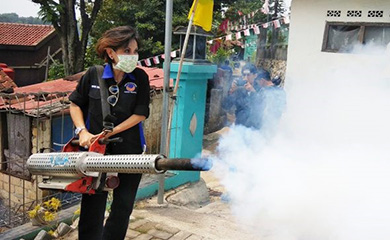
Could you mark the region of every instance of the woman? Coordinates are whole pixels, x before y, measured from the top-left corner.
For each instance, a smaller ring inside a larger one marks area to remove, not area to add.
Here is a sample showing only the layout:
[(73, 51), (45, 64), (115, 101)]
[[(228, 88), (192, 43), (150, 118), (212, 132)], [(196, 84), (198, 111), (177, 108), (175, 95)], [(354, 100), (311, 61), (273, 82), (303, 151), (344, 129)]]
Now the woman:
[[(141, 142), (142, 132), (139, 124), (149, 116), (149, 82), (147, 74), (142, 70), (136, 67), (138, 60), (138, 37), (136, 31), (128, 26), (120, 26), (105, 32), (98, 42), (96, 48), (98, 55), (106, 61), (102, 77), (108, 89), (108, 96), (107, 100), (110, 105), (112, 118), (110, 120), (114, 125), (113, 131), (107, 134), (106, 138), (113, 136), (123, 138), (123, 143), (111, 143), (107, 146), (106, 154), (140, 154), (143, 150)], [(90, 195), (84, 193), (82, 197), (79, 227), (79, 240), (97, 240), (101, 239), (110, 240), (124, 240), (138, 187), (142, 174), (119, 174), (120, 184), (114, 191), (110, 214), (103, 228), (104, 215), (106, 206), (107, 192)], [(99, 82), (91, 67), (81, 79), (76, 89), (69, 97), (71, 102), (70, 113), (76, 129), (75, 133), (79, 136), (81, 146), (87, 148), (103, 130), (103, 121)]]

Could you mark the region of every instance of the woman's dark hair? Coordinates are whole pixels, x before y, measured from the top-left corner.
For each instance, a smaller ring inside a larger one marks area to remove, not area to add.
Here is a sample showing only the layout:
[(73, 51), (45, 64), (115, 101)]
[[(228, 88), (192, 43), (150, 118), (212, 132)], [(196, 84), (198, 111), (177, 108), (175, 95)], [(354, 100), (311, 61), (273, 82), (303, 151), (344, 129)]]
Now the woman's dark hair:
[(140, 42), (139, 37), (137, 31), (133, 28), (129, 26), (119, 26), (121, 27), (116, 27), (106, 31), (103, 35), (98, 41), (96, 47), (96, 51), (99, 57), (103, 59), (107, 62), (111, 61), (106, 52), (106, 48), (111, 48), (115, 51), (120, 48), (122, 47), (126, 47), (129, 43), (130, 41), (134, 39), (137, 43), (139, 48)]

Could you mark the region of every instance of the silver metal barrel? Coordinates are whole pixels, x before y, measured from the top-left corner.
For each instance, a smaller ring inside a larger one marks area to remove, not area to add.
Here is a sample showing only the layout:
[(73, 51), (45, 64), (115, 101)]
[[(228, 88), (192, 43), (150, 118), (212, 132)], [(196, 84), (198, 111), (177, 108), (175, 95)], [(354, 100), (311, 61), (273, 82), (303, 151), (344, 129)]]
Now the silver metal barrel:
[[(89, 174), (81, 171), (79, 165), (82, 160), (90, 156), (103, 156), (102, 154), (91, 152), (52, 152), (50, 153), (42, 153), (34, 154), (30, 156), (27, 162), (27, 167), (29, 171), (32, 175), (37, 175), (69, 177), (81, 177)], [(91, 174), (92, 177), (97, 174)]]
[(27, 167), (31, 174), (35, 175), (52, 176), (67, 178), (88, 176), (97, 177), (99, 173), (145, 173), (154, 174), (163, 173), (167, 170), (203, 171), (209, 170), (212, 166), (210, 159), (200, 158), (191, 159), (181, 158), (168, 159), (164, 156), (159, 154), (149, 155), (104, 155), (92, 152), (62, 152), (60, 153), (39, 153), (31, 155), (27, 162)]
[(157, 160), (164, 158), (166, 158), (162, 155), (141, 155), (118, 155), (92, 156), (88, 157), (83, 160), (83, 164), (81, 164), (83, 167), (82, 171), (99, 172), (104, 172), (111, 173), (109, 172), (120, 173), (147, 173), (151, 174), (162, 173), (166, 170), (157, 170), (155, 165)]

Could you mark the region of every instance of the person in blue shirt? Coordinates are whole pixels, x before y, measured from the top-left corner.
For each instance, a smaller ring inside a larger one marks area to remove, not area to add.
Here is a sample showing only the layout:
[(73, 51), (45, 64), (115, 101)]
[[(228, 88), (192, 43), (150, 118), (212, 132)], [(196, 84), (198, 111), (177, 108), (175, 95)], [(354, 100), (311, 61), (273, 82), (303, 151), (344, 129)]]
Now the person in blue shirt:
[(259, 129), (266, 131), (274, 129), (278, 124), (281, 117), (286, 108), (286, 94), (283, 88), (280, 87), (281, 79), (278, 77), (271, 79), (268, 71), (261, 69), (263, 70), (259, 70), (258, 76), (256, 80), (260, 86), (260, 90), (258, 94), (258, 99), (259, 105), (257, 117), (258, 119)]
[(242, 67), (241, 72), (241, 77), (234, 80), (231, 85), (227, 101), (227, 108), (232, 108), (230, 107), (235, 106), (235, 125), (242, 125), (248, 127), (252, 127), (257, 128), (256, 119), (253, 119), (252, 108), (256, 104), (256, 96), (260, 89), (260, 85), (254, 80), (257, 78), (258, 74), (256, 66), (250, 63), (248, 63)]

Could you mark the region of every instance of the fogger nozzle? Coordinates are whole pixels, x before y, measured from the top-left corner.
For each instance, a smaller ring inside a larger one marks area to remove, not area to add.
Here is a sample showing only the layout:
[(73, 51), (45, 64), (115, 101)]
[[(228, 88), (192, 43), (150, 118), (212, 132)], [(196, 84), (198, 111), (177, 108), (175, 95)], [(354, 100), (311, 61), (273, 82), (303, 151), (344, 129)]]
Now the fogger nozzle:
[(204, 158), (189, 159), (185, 158), (175, 158), (169, 159), (162, 155), (157, 154), (153, 155), (104, 155), (92, 152), (62, 152), (60, 153), (39, 153), (31, 155), (27, 162), (27, 167), (31, 174), (36, 175), (52, 176), (71, 177), (96, 176), (96, 173), (147, 173), (151, 174), (162, 173), (168, 170), (203, 171), (209, 170), (212, 165), (211, 160)]

